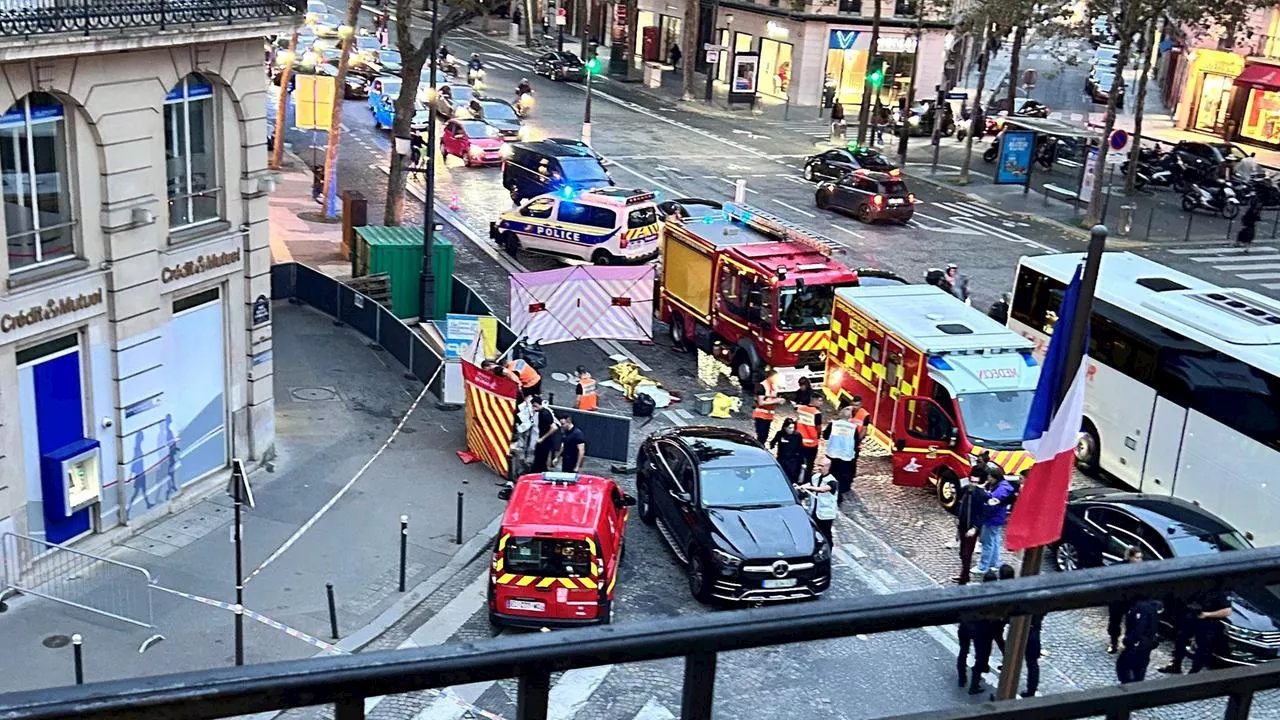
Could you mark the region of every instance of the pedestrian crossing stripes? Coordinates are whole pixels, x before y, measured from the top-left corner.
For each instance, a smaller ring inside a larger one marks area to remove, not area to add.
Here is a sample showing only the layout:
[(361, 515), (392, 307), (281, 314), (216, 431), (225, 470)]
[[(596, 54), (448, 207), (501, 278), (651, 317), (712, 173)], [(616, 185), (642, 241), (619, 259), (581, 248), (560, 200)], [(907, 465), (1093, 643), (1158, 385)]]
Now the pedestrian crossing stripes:
[(956, 202), (933, 202), (933, 206), (946, 210), (958, 216), (973, 217), (1011, 217), (1010, 213), (983, 203), (958, 201)]
[(1280, 290), (1280, 282), (1269, 281), (1280, 281), (1280, 249), (1268, 246), (1250, 247), (1228, 246), (1222, 247), (1202, 246), (1187, 248), (1170, 248), (1168, 252), (1192, 262), (1207, 265), (1218, 271), (1228, 273), (1242, 281), (1259, 282), (1261, 287), (1268, 290)]

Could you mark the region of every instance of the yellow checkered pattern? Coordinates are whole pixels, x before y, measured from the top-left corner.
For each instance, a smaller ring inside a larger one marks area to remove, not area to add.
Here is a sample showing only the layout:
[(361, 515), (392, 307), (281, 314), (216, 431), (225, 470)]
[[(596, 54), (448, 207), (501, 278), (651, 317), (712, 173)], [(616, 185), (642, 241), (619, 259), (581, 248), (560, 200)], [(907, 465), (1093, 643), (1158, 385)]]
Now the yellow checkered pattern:
[[(866, 325), (851, 317), (845, 309), (837, 306), (832, 319), (830, 329), (830, 338), (827, 349), (830, 359), (862, 379), (872, 390), (887, 377), (887, 369), (884, 361), (884, 347), (881, 348), (880, 361), (873, 360), (871, 351), (872, 341)], [(890, 389), (890, 397), (896, 400), (901, 395), (915, 395), (918, 390), (919, 373), (916, 377), (906, 377), (905, 366), (899, 365), (899, 382)]]

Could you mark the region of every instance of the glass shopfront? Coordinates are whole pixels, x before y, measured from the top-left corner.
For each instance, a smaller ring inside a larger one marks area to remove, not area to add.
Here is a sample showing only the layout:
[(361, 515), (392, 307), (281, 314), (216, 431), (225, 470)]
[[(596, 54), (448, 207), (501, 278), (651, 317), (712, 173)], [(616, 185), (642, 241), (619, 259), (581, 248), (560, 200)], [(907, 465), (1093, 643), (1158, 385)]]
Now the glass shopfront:
[(1197, 97), (1197, 103), (1194, 113), (1193, 129), (1221, 135), (1231, 102), (1234, 76), (1230, 76), (1207, 73), (1203, 77), (1201, 89)]
[(1249, 91), (1244, 115), (1239, 132), (1240, 138), (1280, 146), (1280, 90), (1256, 89)]
[[(871, 32), (862, 30), (830, 30), (824, 82), (828, 88), (834, 87), (835, 96), (845, 106), (860, 105), (868, 71), (867, 67)], [(899, 96), (906, 97), (916, 43), (914, 37), (883, 35), (879, 39), (880, 56), (884, 62), (884, 81), (880, 87), (879, 102), (887, 107), (896, 103)]]
[(758, 89), (760, 93), (783, 99), (787, 97), (792, 76), (792, 44), (762, 37), (760, 45), (760, 69)]

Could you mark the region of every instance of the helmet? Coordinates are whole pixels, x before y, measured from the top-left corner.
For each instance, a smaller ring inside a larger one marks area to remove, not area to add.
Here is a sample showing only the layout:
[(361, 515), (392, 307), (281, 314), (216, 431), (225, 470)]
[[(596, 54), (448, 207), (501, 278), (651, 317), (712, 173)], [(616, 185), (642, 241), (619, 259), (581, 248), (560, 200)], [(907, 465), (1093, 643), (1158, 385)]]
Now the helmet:
[(479, 59), (479, 57), (480, 57), (478, 53), (473, 53), (471, 57), (473, 58), (471, 59)]
[(520, 82), (520, 84), (524, 85), (529, 83), (529, 80), (526, 78), (522, 78)]

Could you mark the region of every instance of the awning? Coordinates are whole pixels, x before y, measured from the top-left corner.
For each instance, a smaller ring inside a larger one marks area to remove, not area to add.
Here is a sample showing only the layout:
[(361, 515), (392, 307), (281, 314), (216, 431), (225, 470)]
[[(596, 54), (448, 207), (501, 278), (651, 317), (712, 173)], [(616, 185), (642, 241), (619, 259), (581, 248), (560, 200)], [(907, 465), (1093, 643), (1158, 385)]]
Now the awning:
[(1280, 66), (1265, 64), (1248, 64), (1242, 73), (1235, 78), (1234, 84), (1241, 86), (1257, 86), (1272, 90), (1280, 91)]

